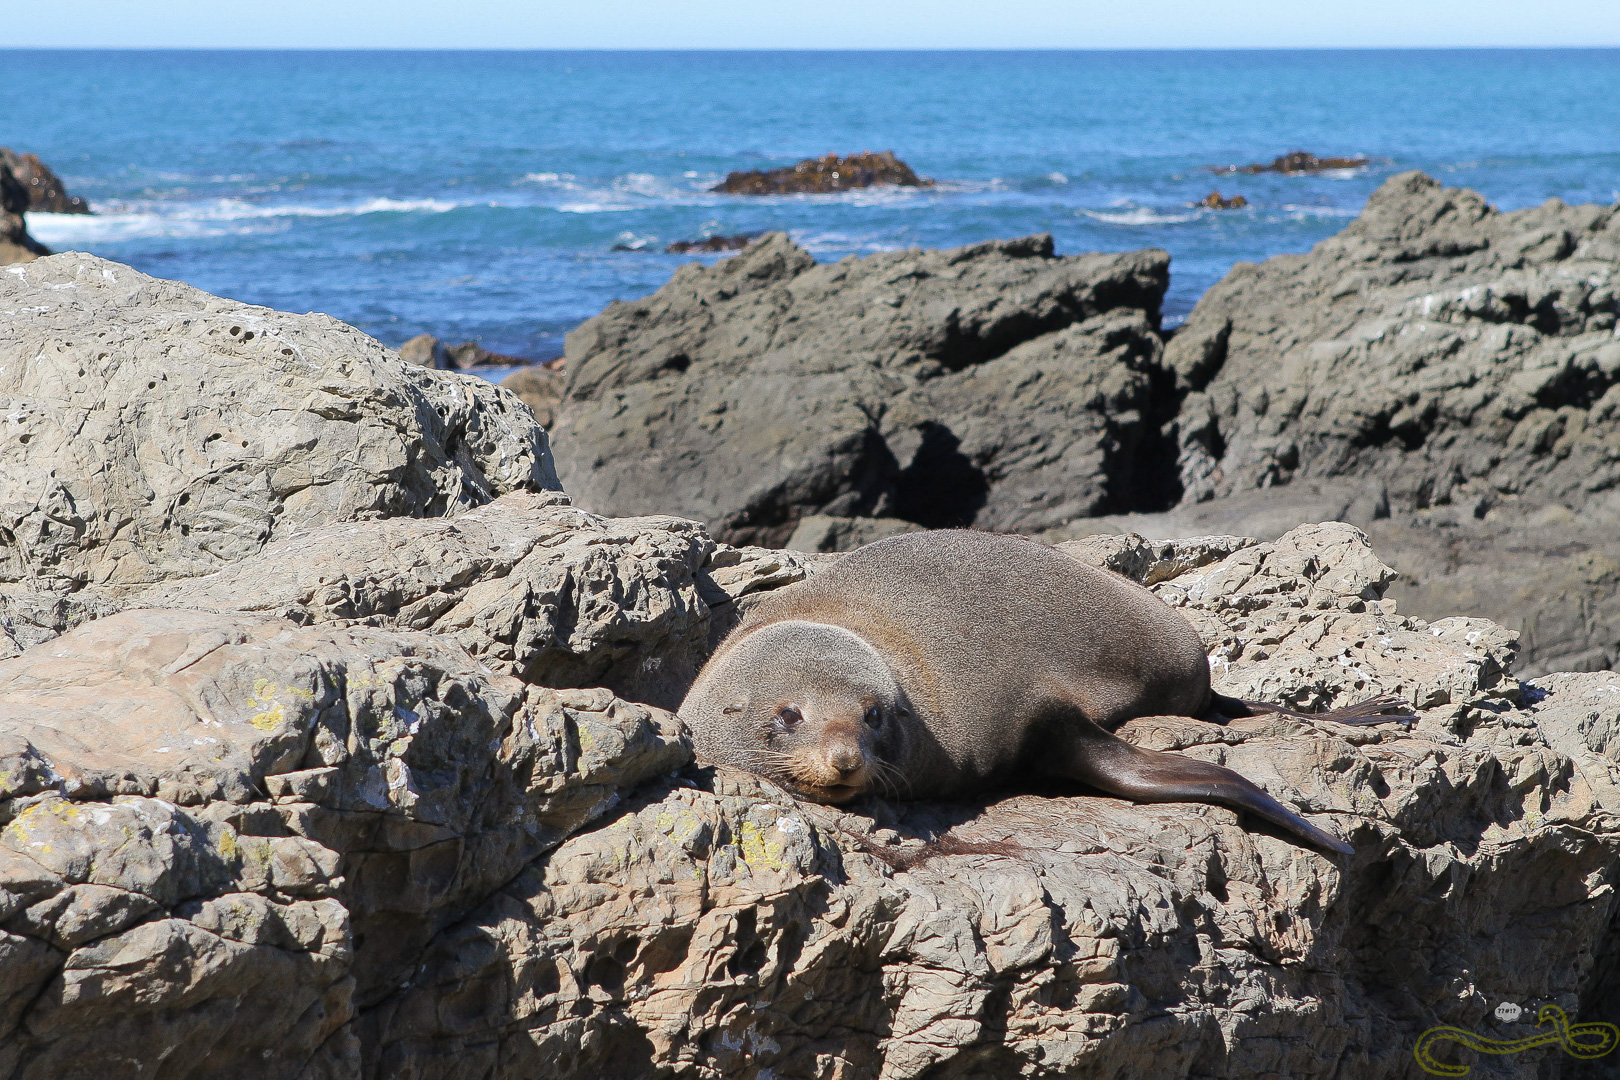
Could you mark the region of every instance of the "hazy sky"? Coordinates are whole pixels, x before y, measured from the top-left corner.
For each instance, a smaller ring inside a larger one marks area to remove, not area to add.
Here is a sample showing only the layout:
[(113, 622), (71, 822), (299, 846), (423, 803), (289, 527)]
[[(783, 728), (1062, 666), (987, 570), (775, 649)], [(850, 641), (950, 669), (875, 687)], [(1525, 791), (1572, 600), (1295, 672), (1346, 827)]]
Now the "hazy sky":
[(1620, 45), (1620, 0), (1069, 0), (575, 0), (569, 4), (512, 0), (97, 0), (9, 4), (0, 26), (0, 46), (419, 48), (1145, 48), (1543, 46)]

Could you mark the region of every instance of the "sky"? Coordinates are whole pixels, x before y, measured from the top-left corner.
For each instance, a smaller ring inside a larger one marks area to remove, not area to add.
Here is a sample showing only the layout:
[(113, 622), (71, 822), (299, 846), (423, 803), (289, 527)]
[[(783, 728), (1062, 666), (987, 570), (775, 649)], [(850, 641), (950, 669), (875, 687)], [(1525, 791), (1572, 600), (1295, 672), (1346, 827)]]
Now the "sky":
[(693, 49), (1020, 49), (1468, 47), (1620, 46), (1620, 0), (978, 0), (575, 0), (565, 3), (514, 0), (130, 0), (56, 0), (12, 5), (0, 25), (0, 47)]

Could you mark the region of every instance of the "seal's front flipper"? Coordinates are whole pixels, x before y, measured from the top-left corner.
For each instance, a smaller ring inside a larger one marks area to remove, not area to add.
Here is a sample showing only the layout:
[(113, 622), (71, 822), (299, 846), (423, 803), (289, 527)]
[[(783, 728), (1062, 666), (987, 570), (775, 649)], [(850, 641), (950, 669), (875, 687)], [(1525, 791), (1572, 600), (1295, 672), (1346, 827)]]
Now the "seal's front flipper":
[(1344, 854), (1352, 854), (1352, 847), (1313, 825), (1238, 774), (1224, 767), (1175, 754), (1144, 750), (1095, 727), (1093, 735), (1072, 739), (1068, 753), (1060, 760), (1046, 764), (1049, 773), (1083, 782), (1100, 790), (1140, 802), (1167, 802), (1190, 801), (1210, 803), (1245, 811), (1278, 825), (1317, 849)]

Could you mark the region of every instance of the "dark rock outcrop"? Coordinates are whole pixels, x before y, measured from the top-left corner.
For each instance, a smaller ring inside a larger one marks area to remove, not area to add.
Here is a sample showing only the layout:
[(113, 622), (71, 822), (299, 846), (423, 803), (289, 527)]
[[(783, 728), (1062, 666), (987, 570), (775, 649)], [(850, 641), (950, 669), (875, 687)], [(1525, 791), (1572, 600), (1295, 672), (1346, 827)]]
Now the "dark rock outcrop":
[(60, 178), (34, 154), (18, 154), (6, 147), (0, 147), (0, 171), (9, 171), (27, 193), (28, 199), (25, 210), (33, 212), (88, 214), (92, 212), (87, 202), (82, 198), (68, 195)]
[(1475, 192), (1447, 188), (1416, 172), (1382, 184), (1356, 222), (1309, 253), (1238, 266), (1203, 298), (1165, 350), (1184, 397), (1177, 417), (1184, 505), (1164, 515), (1114, 519), (1112, 526), (1160, 536), (1223, 531), (1274, 538), (1301, 521), (1340, 517), (1363, 526), (1403, 577), (1390, 594), (1422, 616), (1465, 610), (1521, 631), (1525, 672), (1601, 668), (1620, 662), (1620, 396), (1620, 214), (1611, 208), (1560, 204), (1498, 214)]
[(697, 240), (676, 241), (667, 246), (665, 251), (672, 254), (707, 253), (741, 250), (761, 234), (757, 233), (740, 233), (731, 235), (716, 235)]
[(883, 185), (918, 187), (932, 186), (934, 181), (921, 178), (891, 151), (875, 153), (864, 151), (844, 157), (833, 154), (801, 161), (795, 165), (772, 170), (734, 171), (711, 190), (719, 193), (747, 195), (774, 195), (798, 193), (830, 193)]
[(1222, 210), (1243, 208), (1248, 205), (1248, 201), (1242, 194), (1237, 194), (1230, 197), (1223, 197), (1218, 190), (1212, 191), (1196, 205), (1209, 209)]
[(1161, 251), (1054, 257), (1050, 236), (991, 242), (947, 251), (904, 251), (820, 265), (782, 234), (772, 234), (713, 267), (689, 264), (651, 297), (612, 305), (567, 338), (568, 390), (557, 420), (555, 442), (563, 482), (584, 508), (611, 515), (672, 512), (705, 520), (722, 540), (780, 544), (805, 514), (893, 516), (930, 526), (963, 525), (1028, 532), (1114, 509), (1143, 509), (1175, 502), (1175, 493), (1156, 487), (1156, 477), (1173, 476), (1174, 446), (1159, 439), (1155, 386), (1168, 385), (1157, 329), (1169, 258)]
[(1241, 173), (1256, 174), (1268, 172), (1287, 174), (1315, 173), (1324, 171), (1363, 168), (1371, 162), (1366, 156), (1320, 158), (1306, 151), (1294, 150), (1280, 156), (1269, 163), (1256, 163), (1243, 166), (1232, 165), (1210, 166), (1210, 171), (1218, 173)]
[(48, 248), (34, 240), (27, 231), (24, 214), (29, 208), (29, 192), (6, 165), (0, 160), (0, 265), (28, 262), (51, 253)]

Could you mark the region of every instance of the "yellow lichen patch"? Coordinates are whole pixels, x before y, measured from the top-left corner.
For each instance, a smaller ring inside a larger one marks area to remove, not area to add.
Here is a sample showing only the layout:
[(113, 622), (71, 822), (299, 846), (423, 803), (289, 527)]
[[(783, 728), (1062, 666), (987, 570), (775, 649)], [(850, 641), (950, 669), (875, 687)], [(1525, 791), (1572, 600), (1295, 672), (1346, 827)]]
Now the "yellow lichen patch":
[(277, 703), (254, 714), (249, 721), (255, 728), (267, 732), (273, 730), (285, 721), (285, 709), (281, 704)]
[(740, 845), (744, 861), (751, 866), (762, 865), (774, 871), (781, 872), (788, 868), (783, 856), (784, 849), (781, 844), (767, 838), (765, 832), (753, 822), (744, 821), (740, 829)]
[(241, 849), (236, 836), (235, 830), (226, 825), (222, 830), (217, 846), (221, 854), (228, 859), (235, 859), (240, 855)]
[(250, 724), (259, 730), (268, 732), (273, 730), (284, 722), (286, 718), (285, 707), (274, 699), (282, 689), (265, 677), (255, 681), (253, 693), (247, 701), (248, 708), (255, 711), (249, 720)]

